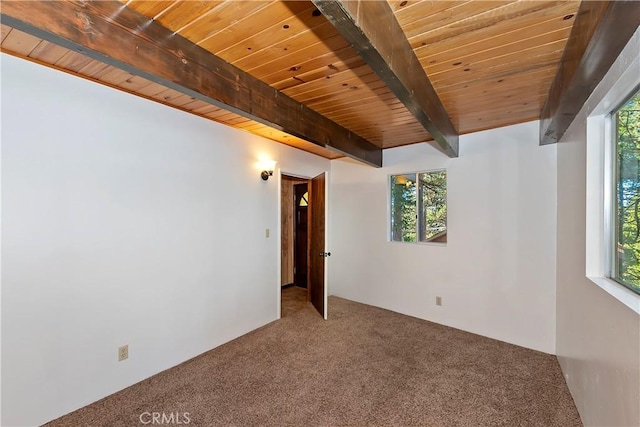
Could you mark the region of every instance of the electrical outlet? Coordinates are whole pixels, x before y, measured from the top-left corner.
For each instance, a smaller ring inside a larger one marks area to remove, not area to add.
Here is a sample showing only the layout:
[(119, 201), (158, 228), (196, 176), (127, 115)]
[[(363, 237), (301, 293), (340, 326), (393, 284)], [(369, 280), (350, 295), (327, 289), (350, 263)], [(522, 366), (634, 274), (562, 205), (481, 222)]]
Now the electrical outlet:
[(128, 345), (125, 345), (118, 348), (118, 361), (122, 361), (128, 359)]
[(267, 228), (265, 231), (265, 237), (268, 238), (270, 237), (270, 229)]
[(436, 296), (436, 305), (438, 306), (442, 306), (442, 298), (440, 296)]

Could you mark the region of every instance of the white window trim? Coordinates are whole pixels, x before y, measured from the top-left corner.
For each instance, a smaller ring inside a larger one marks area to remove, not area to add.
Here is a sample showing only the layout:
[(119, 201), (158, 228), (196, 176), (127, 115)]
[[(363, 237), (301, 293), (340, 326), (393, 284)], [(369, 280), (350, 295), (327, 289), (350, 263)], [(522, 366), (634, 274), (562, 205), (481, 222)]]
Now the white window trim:
[[(595, 94), (597, 106), (586, 105), (591, 111), (587, 112), (586, 129), (586, 257), (586, 277), (606, 292), (632, 310), (640, 315), (640, 296), (631, 290), (608, 277), (611, 273), (612, 261), (612, 232), (614, 184), (613, 180), (615, 167), (613, 156), (613, 137), (610, 113), (625, 101), (640, 84), (640, 55), (636, 54), (633, 60), (619, 64), (624, 70), (606, 93), (601, 93), (597, 88)], [(638, 40), (638, 30), (625, 50), (634, 49), (634, 40)]]
[(594, 283), (629, 308), (640, 314), (640, 296), (631, 290), (608, 277), (611, 273), (613, 247), (612, 242), (613, 193), (614, 183), (613, 145), (611, 117), (607, 115), (598, 115), (587, 118), (587, 149), (586, 186), (587, 190), (586, 207), (586, 276)]

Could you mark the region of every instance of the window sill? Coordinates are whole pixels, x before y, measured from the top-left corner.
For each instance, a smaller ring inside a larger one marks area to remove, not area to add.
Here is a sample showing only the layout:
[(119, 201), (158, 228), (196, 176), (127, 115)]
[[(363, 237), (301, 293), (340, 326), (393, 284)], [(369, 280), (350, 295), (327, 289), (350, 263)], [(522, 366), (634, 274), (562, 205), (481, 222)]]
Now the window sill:
[(445, 247), (447, 246), (447, 242), (404, 242), (387, 240), (388, 243), (397, 244), (411, 245), (422, 246), (430, 246)]
[(587, 278), (613, 297), (638, 314), (640, 314), (640, 296), (632, 291), (612, 280), (604, 277), (592, 277), (588, 276)]

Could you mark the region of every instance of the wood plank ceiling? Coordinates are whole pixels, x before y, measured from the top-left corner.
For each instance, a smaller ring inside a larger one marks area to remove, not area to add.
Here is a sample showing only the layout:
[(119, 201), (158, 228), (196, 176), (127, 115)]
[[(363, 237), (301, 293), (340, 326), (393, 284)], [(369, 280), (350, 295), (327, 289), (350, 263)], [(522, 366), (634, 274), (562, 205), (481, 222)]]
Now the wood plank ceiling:
[[(155, 1), (121, 0), (123, 4), (210, 52), (381, 148), (387, 148), (433, 140), (423, 126), (310, 1), (190, 1)], [(390, 0), (389, 5), (457, 131), (461, 134), (538, 119), (558, 67), (579, 6), (580, 1), (428, 1)], [(315, 144), (119, 69), (3, 24), (1, 47), (4, 52), (47, 65), (136, 94), (244, 130), (329, 158), (341, 157), (341, 153)]]

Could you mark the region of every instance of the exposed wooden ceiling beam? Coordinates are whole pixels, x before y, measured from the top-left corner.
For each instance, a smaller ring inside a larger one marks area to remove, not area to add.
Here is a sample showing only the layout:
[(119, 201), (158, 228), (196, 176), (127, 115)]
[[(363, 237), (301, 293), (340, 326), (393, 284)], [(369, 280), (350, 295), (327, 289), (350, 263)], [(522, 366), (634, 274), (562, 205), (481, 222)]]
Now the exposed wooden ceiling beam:
[(458, 134), (437, 94), (386, 0), (378, 1), (359, 0), (351, 1), (329, 0), (311, 0), (376, 73), (432, 136), (438, 144), (438, 148), (450, 157), (458, 157)]
[(635, 1), (615, 0), (617, 1), (583, 1), (580, 6), (569, 39), (565, 48), (562, 61), (554, 79), (540, 117), (540, 145), (557, 143), (562, 137), (591, 94), (607, 72), (640, 25), (640, 4)]
[(1, 20), (4, 24), (161, 84), (201, 100), (211, 103), (323, 147), (331, 148), (355, 159), (377, 167), (382, 166), (382, 149), (225, 61), (117, 1), (86, 2), (82, 1), (11, 1), (2, 3)]

